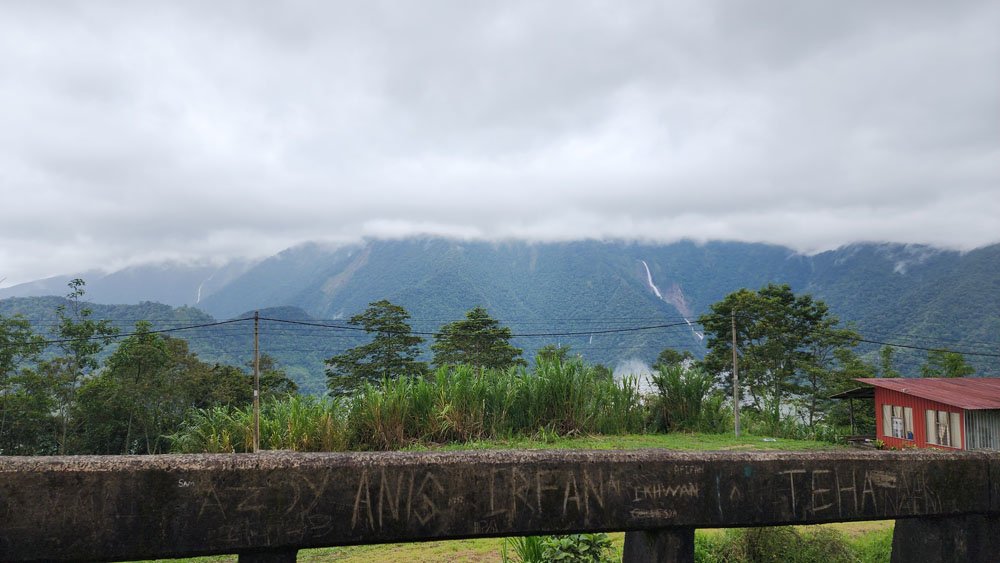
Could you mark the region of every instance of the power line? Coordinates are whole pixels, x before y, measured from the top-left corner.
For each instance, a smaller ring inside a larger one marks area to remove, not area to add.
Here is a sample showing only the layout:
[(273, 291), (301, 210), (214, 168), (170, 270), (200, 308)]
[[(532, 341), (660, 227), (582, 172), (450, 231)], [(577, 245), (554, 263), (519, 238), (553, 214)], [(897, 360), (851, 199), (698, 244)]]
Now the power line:
[[(678, 323), (633, 327), (572, 332), (559, 332), (511, 334), (511, 338), (550, 337), (582, 336), (633, 332), (669, 328), (687, 325), (686, 321)], [(366, 329), (357, 327), (306, 322), (261, 317), (260, 320), (287, 324), (326, 328), (340, 330), (348, 330), (366, 332), (372, 332)], [(409, 331), (408, 334), (423, 336), (438, 336), (444, 333), (437, 332)], [(392, 334), (404, 334), (398, 331), (380, 331)]]
[[(667, 330), (696, 325), (704, 326), (701, 320), (710, 319), (729, 320), (728, 316), (711, 313), (697, 316), (695, 321), (689, 321), (687, 317), (668, 316), (652, 318), (646, 317), (629, 318), (615, 317), (606, 319), (588, 318), (553, 318), (549, 320), (528, 319), (513, 321), (516, 317), (508, 319), (507, 323), (527, 325), (551, 325), (568, 327), (564, 330), (513, 332), (510, 338), (566, 338), (629, 333), (657, 330)], [(895, 334), (899, 338), (908, 339), (916, 343), (905, 343), (878, 337), (879, 331), (873, 331), (855, 341), (859, 343), (928, 352), (942, 350), (956, 352), (967, 356), (989, 358), (1000, 358), (1000, 353), (966, 350), (951, 350), (941, 346), (921, 345), (920, 341), (952, 342), (969, 344), (971, 341), (912, 334)], [(232, 325), (253, 321), (253, 317), (241, 317), (234, 319), (165, 328), (140, 332), (136, 331), (83, 338), (62, 338), (39, 341), (45, 345), (91, 340), (118, 340), (140, 334), (163, 334)], [(261, 321), (316, 329), (303, 334), (274, 331), (274, 335), (322, 338), (348, 337), (329, 334), (329, 330), (368, 333), (366, 329), (343, 323), (336, 324), (261, 317)], [(679, 321), (656, 324), (635, 326), (617, 326), (613, 325), (650, 320), (675, 320)], [(413, 335), (434, 337), (440, 335), (440, 331), (410, 331)], [(193, 338), (199, 340), (216, 338), (221, 335), (201, 334)], [(109, 322), (123, 322), (124, 318), (107, 318)], [(737, 315), (737, 319), (753, 318), (750, 314)], [(584, 323), (601, 324), (593, 327), (580, 326)], [(700, 346), (679, 344), (680, 346), (701, 349)], [(971, 342), (972, 344), (993, 345), (987, 342)], [(675, 335), (680, 336), (687, 331), (675, 331)], [(417, 319), (415, 325), (429, 320)], [(47, 323), (38, 323), (54, 327), (59, 325)], [(229, 337), (234, 333), (227, 330)], [(611, 349), (622, 347), (614, 345)]]
[[(952, 350), (940, 346), (932, 347), (881, 341), (868, 338), (864, 338), (858, 330), (848, 329), (859, 335), (859, 338), (851, 339), (856, 342), (901, 348), (924, 351), (947, 351), (960, 353), (964, 355), (995, 358), (1000, 358), (1000, 353), (979, 352), (973, 351)], [(823, 334), (828, 334), (841, 329), (835, 328), (826, 327), (807, 331), (807, 333), (812, 335)], [(771, 326), (765, 321), (760, 321), (766, 326)], [(933, 340), (936, 338), (930, 337), (925, 338), (929, 340)]]
[(939, 347), (935, 348), (896, 343), (891, 343), (861, 338), (857, 340), (864, 343), (888, 346), (923, 351), (942, 351), (959, 353), (963, 355), (996, 358), (1000, 358), (1000, 353), (992, 353), (968, 351), (945, 349)]
[(194, 329), (226, 325), (247, 320), (248, 319), (237, 319), (231, 320), (172, 328), (124, 333), (78, 338), (73, 338), (50, 340), (39, 341), (38, 344), (55, 344), (84, 341), (120, 339), (142, 334), (159, 334), (176, 332)]

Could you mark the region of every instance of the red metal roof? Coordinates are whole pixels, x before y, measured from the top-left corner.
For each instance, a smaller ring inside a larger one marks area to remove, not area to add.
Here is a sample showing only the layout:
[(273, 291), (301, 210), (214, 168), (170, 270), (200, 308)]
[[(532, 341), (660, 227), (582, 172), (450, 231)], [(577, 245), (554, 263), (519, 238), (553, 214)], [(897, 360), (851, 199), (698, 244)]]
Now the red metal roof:
[(856, 378), (857, 381), (879, 387), (970, 410), (985, 409), (1000, 409), (1000, 378)]

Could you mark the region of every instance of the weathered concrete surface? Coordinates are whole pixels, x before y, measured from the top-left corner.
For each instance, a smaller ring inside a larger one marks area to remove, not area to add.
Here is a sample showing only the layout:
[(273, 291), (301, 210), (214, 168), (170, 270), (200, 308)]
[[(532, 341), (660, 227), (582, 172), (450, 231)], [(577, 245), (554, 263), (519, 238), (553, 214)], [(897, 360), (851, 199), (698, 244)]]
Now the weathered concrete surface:
[(634, 531), (626, 533), (623, 555), (623, 562), (666, 563), (694, 563), (694, 528), (664, 528), (666, 529)]
[(990, 475), (991, 491), (990, 495), (991, 499), (991, 512), (1000, 514), (1000, 455), (993, 454), (989, 459), (990, 471)]
[(649, 530), (672, 527), (724, 527), (994, 513), (998, 504), (989, 474), (996, 471), (1000, 454), (922, 452), (681, 452), (642, 450), (625, 452), (615, 451), (297, 454), (286, 453), (229, 455), (112, 457), (0, 458), (0, 560), (134, 559), (216, 553), (261, 552), (334, 545), (586, 531)]
[(896, 563), (910, 563), (918, 561), (922, 563), (939, 563), (994, 562), (1000, 559), (1000, 516), (967, 515), (963, 516), (940, 518), (916, 518), (899, 520), (895, 523), (891, 562)]

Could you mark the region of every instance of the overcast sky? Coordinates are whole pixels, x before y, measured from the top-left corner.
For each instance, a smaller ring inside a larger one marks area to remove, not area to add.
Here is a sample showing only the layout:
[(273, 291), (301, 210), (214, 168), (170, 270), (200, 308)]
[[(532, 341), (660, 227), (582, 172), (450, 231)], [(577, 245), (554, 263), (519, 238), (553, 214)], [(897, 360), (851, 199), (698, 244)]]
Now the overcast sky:
[(671, 242), (680, 238), (764, 241), (810, 253), (857, 241), (924, 243), (964, 250), (1000, 241), (1000, 1), (681, 2), (471, 2), (272, 2), (43, 2), (0, 2), (0, 191), (0, 287), (44, 276), (164, 259), (205, 259), (269, 254), (305, 240), (347, 241), (370, 237), (434, 234), (472, 238), (550, 240), (606, 238)]

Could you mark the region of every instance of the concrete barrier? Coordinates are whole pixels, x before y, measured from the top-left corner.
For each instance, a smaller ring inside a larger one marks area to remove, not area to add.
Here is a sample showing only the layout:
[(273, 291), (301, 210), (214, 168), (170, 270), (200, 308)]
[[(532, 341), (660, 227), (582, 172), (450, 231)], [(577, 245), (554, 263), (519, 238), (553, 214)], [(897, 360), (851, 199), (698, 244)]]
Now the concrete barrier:
[(0, 458), (0, 561), (117, 560), (237, 553), (246, 561), (293, 561), (298, 548), (461, 538), (627, 530), (626, 561), (684, 561), (693, 559), (693, 528), (737, 527), (884, 519), (918, 519), (899, 528), (897, 552), (928, 538), (928, 528), (958, 539), (938, 560), (992, 561), (1000, 534), (1000, 453), (876, 452), (845, 450), (818, 452), (686, 452), (641, 450), (633, 451), (498, 451), (443, 453), (348, 453)]

